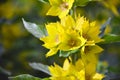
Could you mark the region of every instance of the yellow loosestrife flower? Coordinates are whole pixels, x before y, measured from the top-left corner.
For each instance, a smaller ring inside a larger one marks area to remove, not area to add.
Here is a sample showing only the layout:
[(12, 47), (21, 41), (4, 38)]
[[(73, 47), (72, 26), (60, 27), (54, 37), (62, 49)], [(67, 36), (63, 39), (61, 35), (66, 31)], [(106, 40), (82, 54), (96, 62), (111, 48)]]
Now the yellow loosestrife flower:
[(53, 80), (85, 80), (85, 72), (83, 66), (84, 66), (81, 60), (77, 61), (75, 65), (74, 65), (71, 63), (66, 59), (64, 63), (63, 67), (57, 66), (59, 65), (54, 64), (54, 66), (50, 66), (49, 68), (51, 75), (50, 79)]
[(101, 74), (95, 72), (96, 67), (92, 67), (93, 64), (91, 64), (87, 65), (86, 67), (80, 58), (73, 66), (72, 62), (70, 62), (66, 59), (63, 65), (63, 67), (57, 66), (59, 65), (54, 64), (54, 66), (50, 66), (49, 68), (51, 75), (50, 79), (53, 80), (103, 80), (101, 79), (105, 76)]
[(51, 23), (47, 25), (46, 24), (47, 33), (48, 31), (48, 36), (41, 38), (39, 39), (42, 40), (45, 44), (43, 46), (49, 49), (51, 50), (47, 53), (46, 57), (47, 56), (50, 56), (56, 54), (58, 50), (58, 45), (59, 45), (61, 41), (60, 38), (62, 37), (60, 37), (62, 33), (63, 30), (60, 23), (58, 22), (56, 23)]
[(51, 6), (52, 7), (48, 10), (47, 15), (58, 16), (59, 16), (59, 18), (65, 17), (67, 15), (73, 4), (74, 0), (49, 0)]
[(63, 26), (64, 32), (65, 30), (64, 34), (61, 39), (62, 39), (61, 42), (60, 47), (59, 45), (60, 50), (66, 51), (69, 50), (73, 50), (78, 49), (84, 45), (86, 41), (80, 34), (81, 33), (74, 28), (76, 25), (76, 23), (74, 19), (69, 15), (61, 19), (61, 23)]
[(76, 32), (72, 30), (71, 29), (69, 33), (64, 33), (63, 37), (62, 35), (61, 44), (59, 46), (60, 50), (61, 50), (65, 51), (78, 49), (85, 44), (85, 39), (82, 37)]
[(81, 30), (82, 31), (82, 35), (86, 40), (87, 38), (87, 41), (86, 46), (87, 44), (90, 45), (94, 45), (94, 44), (102, 41), (104, 40), (99, 37), (100, 31), (100, 26), (96, 24), (96, 22), (95, 21), (90, 23), (90, 22), (83, 17), (78, 17), (76, 21), (77, 25), (76, 28), (77, 30)]
[[(91, 59), (94, 59), (98, 57), (94, 57), (97, 55), (94, 53), (99, 53), (104, 50), (100, 47), (96, 45), (95, 44), (100, 42), (104, 40), (100, 38), (99, 35), (101, 31), (100, 30), (100, 26), (94, 21), (95, 22), (90, 22), (83, 17), (78, 16), (76, 19), (76, 25), (75, 29), (81, 32), (81, 36), (83, 36), (83, 37), (86, 41), (85, 45), (81, 48), (82, 57), (83, 56), (85, 56), (90, 55), (88, 57), (84, 57), (90, 59), (91, 56)], [(98, 59), (94, 60), (97, 62), (96, 60)]]
[(75, 20), (70, 16), (68, 16), (66, 17), (61, 19), (61, 21), (62, 25), (66, 25), (64, 26), (66, 30), (67, 33), (67, 31), (70, 32), (69, 30), (75, 30), (77, 33), (78, 31), (82, 38), (83, 37), (86, 41), (87, 39), (86, 45), (96, 45), (94, 44), (102, 41), (104, 40), (100, 38), (99, 35), (101, 31), (100, 30), (100, 26), (94, 21), (95, 22), (90, 22), (87, 20), (86, 19), (86, 18), (78, 16)]
[[(82, 45), (82, 49), (81, 50), (83, 55), (83, 53), (86, 54), (84, 53), (90, 54), (95, 53), (99, 52), (98, 53), (102, 51), (103, 49), (98, 46), (95, 45), (95, 43), (98, 43), (104, 40), (99, 37), (100, 31), (100, 27), (95, 21), (90, 23), (90, 22), (83, 17), (78, 16), (75, 20), (70, 16), (68, 16), (66, 17), (62, 19), (61, 18), (61, 22), (64, 27), (64, 28), (68, 34), (69, 33), (76, 34), (71, 31), (76, 31), (74, 32), (78, 33), (82, 40), (84, 44)], [(87, 50), (85, 50), (89, 48), (89, 53)]]
[[(46, 36), (40, 39), (41, 40), (44, 42), (44, 46), (49, 49), (51, 50), (47, 53), (46, 57), (51, 56), (57, 53), (58, 50), (66, 51), (78, 49), (80, 48), (85, 44), (86, 40), (81, 36), (79, 31), (74, 29), (74, 26), (76, 26), (76, 24), (74, 20), (71, 16), (67, 16), (63, 19), (61, 19), (61, 22), (51, 23), (47, 25), (46, 24), (46, 28), (48, 32), (48, 36)], [(69, 23), (70, 22), (72, 23)]]

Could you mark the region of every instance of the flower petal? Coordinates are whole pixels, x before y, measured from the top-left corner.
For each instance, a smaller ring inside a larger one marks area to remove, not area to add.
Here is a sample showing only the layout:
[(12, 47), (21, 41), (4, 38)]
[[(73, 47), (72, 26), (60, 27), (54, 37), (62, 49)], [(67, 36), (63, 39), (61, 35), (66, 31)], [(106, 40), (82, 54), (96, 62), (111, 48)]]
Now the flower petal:
[(61, 13), (61, 11), (60, 7), (54, 6), (52, 6), (48, 11), (46, 15), (57, 16)]
[(46, 54), (46, 58), (47, 57), (51, 56), (57, 53), (58, 49), (57, 48), (54, 48), (50, 49), (50, 51)]

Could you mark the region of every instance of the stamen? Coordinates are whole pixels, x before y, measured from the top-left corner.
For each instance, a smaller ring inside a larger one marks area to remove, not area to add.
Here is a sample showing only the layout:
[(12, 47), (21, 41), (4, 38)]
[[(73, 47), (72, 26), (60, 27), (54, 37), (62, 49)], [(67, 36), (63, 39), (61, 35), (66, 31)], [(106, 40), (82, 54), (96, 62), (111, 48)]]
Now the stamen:
[(67, 2), (63, 2), (60, 6), (61, 9), (64, 10), (68, 9), (69, 6)]

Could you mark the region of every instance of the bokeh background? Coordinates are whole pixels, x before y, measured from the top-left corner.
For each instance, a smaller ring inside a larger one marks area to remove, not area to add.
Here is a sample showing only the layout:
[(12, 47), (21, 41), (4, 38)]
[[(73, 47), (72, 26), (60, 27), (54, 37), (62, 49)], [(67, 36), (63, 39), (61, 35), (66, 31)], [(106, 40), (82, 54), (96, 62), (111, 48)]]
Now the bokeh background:
[[(36, 38), (25, 29), (23, 24), (22, 22), (22, 18), (23, 18), (27, 21), (32, 22), (38, 24), (45, 24), (49, 22), (54, 22), (57, 20), (59, 20), (58, 17), (47, 16), (45, 15), (48, 10), (50, 6), (49, 4), (45, 4), (41, 2), (38, 0), (0, 0), (0, 80), (8, 80), (9, 75), (10, 76), (15, 76), (21, 74), (30, 74), (34, 76), (41, 77), (43, 77), (50, 76), (42, 72), (33, 69), (29, 66), (29, 62), (39, 62), (48, 65), (53, 64), (51, 63), (56, 62), (58, 64), (62, 64), (64, 58), (59, 59), (57, 54), (56, 55), (52, 57), (46, 58), (45, 55), (48, 50), (43, 47), (42, 46), (43, 42)], [(100, 1), (96, 1), (88, 3), (86, 6), (77, 7), (76, 11), (82, 16), (84, 16), (91, 21), (97, 20), (98, 24), (102, 25), (103, 24), (109, 19), (107, 18), (111, 18), (111, 21), (109, 25), (107, 25), (107, 28), (105, 32), (106, 34), (109, 33), (120, 35), (120, 0), (102, 0)], [(120, 80), (120, 42), (114, 42), (116, 43), (104, 44), (99, 45), (105, 49), (101, 54), (100, 57), (100, 61), (98, 65), (98, 72), (104, 73), (107, 75), (107, 79)]]

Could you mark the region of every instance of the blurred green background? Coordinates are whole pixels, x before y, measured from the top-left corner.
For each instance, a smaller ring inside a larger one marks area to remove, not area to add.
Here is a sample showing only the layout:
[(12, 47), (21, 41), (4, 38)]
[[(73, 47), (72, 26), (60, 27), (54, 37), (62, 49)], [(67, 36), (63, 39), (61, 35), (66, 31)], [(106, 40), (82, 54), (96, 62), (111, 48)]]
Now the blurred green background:
[[(34, 70), (29, 66), (29, 62), (41, 62), (41, 63), (49, 65), (55, 62), (58, 64), (62, 64), (64, 58), (59, 59), (57, 54), (56, 55), (52, 57), (46, 58), (45, 55), (48, 50), (41, 46), (44, 43), (32, 35), (26, 30), (25, 29), (22, 22), (22, 18), (23, 18), (27, 21), (39, 24), (45, 24), (49, 22), (53, 22), (57, 20), (59, 20), (58, 17), (47, 16), (45, 15), (50, 6), (49, 4), (45, 4), (41, 2), (38, 0), (0, 0), (0, 80), (8, 80), (9, 75), (10, 76), (15, 76), (21, 74), (29, 74), (40, 77), (44, 77), (48, 76), (48, 75), (42, 72), (35, 70)], [(102, 0), (100, 1), (96, 1), (88, 3), (86, 6), (82, 7), (77, 7), (77, 13), (80, 13), (81, 16), (84, 16), (91, 21), (97, 20), (98, 24), (102, 25), (106, 22), (108, 18), (111, 18), (111, 21), (109, 25), (107, 25), (107, 29), (105, 32), (106, 34), (109, 33), (120, 35), (120, 1), (118, 0)], [(99, 72), (107, 74), (109, 76), (106, 78), (113, 78), (113, 80), (116, 78), (119, 80), (120, 68), (120, 42), (115, 42), (117, 43), (113, 43), (101, 45), (99, 45), (105, 49), (101, 55), (100, 57), (100, 61), (101, 61), (98, 65), (98, 70)]]

